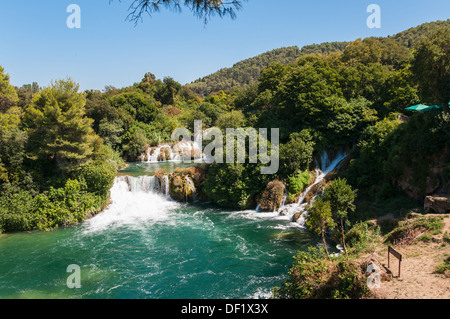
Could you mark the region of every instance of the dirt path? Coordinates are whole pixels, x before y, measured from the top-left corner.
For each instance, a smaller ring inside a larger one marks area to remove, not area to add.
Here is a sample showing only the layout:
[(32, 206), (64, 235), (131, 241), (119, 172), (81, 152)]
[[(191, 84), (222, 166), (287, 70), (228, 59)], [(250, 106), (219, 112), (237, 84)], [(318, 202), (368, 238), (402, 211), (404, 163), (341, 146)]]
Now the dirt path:
[[(406, 246), (400, 246), (393, 248), (403, 255), (403, 260), (401, 266), (401, 280), (398, 279), (398, 262), (396, 258), (391, 257), (391, 265), (390, 263), (391, 276), (384, 274), (389, 274), (389, 270), (386, 271), (388, 262), (387, 257), (387, 247), (380, 247), (371, 257), (378, 261), (381, 266), (381, 271), (383, 279), (381, 283), (381, 287), (373, 290), (378, 298), (395, 299), (450, 299), (450, 278), (447, 278), (443, 275), (434, 273), (437, 267), (442, 264), (443, 260), (450, 257), (450, 244), (443, 244), (442, 238), (446, 230), (450, 235), (450, 216), (446, 215), (444, 221), (445, 225), (441, 234), (433, 236), (434, 240), (428, 243), (422, 242)], [(387, 278), (393, 276), (393, 279)]]

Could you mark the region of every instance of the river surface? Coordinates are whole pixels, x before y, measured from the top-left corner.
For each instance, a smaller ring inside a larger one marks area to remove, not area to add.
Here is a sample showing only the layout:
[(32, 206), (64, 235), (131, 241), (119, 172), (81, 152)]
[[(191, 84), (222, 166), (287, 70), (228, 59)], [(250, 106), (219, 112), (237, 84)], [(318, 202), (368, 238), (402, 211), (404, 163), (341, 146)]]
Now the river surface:
[[(35, 232), (0, 235), (0, 298), (42, 298), (163, 299), (247, 299), (270, 298), (272, 289), (283, 282), (292, 263), (295, 253), (317, 243), (317, 239), (306, 230), (274, 213), (260, 213), (255, 210), (243, 211), (227, 211), (208, 204), (184, 204), (175, 202), (163, 195), (145, 189), (131, 190), (125, 182), (118, 178), (111, 191), (112, 204), (103, 212), (82, 224), (49, 232)], [(67, 267), (74, 264), (79, 266), (81, 288), (69, 288), (66, 283), (71, 273), (67, 272)], [(126, 170), (136, 177), (143, 172), (147, 173), (156, 167), (139, 164)]]

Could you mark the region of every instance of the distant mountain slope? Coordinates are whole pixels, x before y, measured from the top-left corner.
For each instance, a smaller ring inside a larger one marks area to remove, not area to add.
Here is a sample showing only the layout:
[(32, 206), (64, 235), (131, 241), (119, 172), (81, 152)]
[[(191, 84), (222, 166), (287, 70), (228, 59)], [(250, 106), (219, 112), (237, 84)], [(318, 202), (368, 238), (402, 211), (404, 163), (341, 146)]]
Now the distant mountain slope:
[(423, 24), (409, 29), (387, 38), (394, 39), (402, 45), (411, 48), (418, 44), (422, 39), (441, 28), (450, 28), (450, 19), (444, 21), (437, 21)]
[(257, 81), (260, 75), (260, 71), (271, 63), (275, 62), (286, 63), (292, 63), (299, 57), (303, 55), (315, 53), (322, 53), (324, 54), (337, 51), (342, 51), (348, 43), (346, 42), (335, 42), (331, 43), (315, 44), (303, 47), (301, 50), (296, 46), (279, 48), (239, 62), (232, 67), (222, 69), (212, 74), (199, 79), (188, 85), (188, 87), (197, 93), (204, 96), (221, 90), (228, 90), (237, 87), (242, 87), (246, 85)]
[[(350, 42), (327, 42), (329, 43), (316, 44), (304, 46), (301, 50), (296, 46), (279, 48), (239, 62), (232, 67), (222, 69), (210, 75), (208, 75), (187, 85), (193, 91), (200, 95), (205, 96), (217, 91), (243, 87), (258, 80), (262, 69), (274, 62), (286, 63), (292, 63), (298, 58), (304, 55), (320, 53), (325, 54), (343, 51)], [(446, 21), (439, 21), (423, 24), (388, 37), (398, 42), (405, 47), (411, 48), (420, 42), (426, 36), (443, 27), (450, 27), (450, 19)]]

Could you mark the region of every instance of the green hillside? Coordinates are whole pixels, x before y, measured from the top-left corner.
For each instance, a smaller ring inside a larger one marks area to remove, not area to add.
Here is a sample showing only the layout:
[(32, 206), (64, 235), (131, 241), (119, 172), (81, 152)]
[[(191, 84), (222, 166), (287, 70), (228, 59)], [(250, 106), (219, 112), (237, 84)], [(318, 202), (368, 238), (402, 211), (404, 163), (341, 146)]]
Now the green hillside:
[(306, 46), (300, 49), (296, 46), (279, 48), (239, 62), (230, 68), (225, 68), (195, 81), (187, 86), (199, 95), (206, 96), (217, 91), (243, 87), (248, 84), (256, 82), (259, 78), (261, 70), (269, 65), (270, 63), (277, 62), (285, 64), (292, 63), (298, 58), (304, 55), (316, 53), (324, 54), (343, 50), (348, 43), (346, 42), (333, 42), (331, 43), (315, 44)]
[[(262, 69), (266, 67), (271, 63), (278, 62), (285, 64), (291, 63), (301, 56), (312, 54), (328, 54), (334, 52), (342, 52), (350, 42), (327, 42), (327, 43), (307, 45), (300, 49), (296, 46), (279, 48), (239, 62), (229, 68), (225, 68), (197, 80), (186, 86), (201, 96), (206, 96), (214, 92), (229, 90), (233, 88), (241, 88), (258, 80)], [(444, 27), (450, 27), (450, 19), (446, 21), (439, 21), (427, 23), (421, 25), (388, 37), (394, 40), (403, 46), (411, 48), (438, 29)]]

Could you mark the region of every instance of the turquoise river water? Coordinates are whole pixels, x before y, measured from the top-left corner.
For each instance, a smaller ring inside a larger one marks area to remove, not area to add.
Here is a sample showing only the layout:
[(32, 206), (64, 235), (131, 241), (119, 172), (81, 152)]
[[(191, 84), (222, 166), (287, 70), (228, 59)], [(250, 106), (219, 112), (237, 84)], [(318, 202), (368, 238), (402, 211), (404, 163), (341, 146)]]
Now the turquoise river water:
[[(112, 204), (103, 212), (82, 224), (49, 232), (35, 232), (0, 235), (0, 298), (94, 298), (111, 299), (115, 298), (188, 299), (247, 299), (270, 298), (271, 290), (285, 279), (295, 253), (317, 243), (316, 238), (298, 225), (280, 217), (277, 213), (260, 213), (256, 211), (227, 211), (208, 204), (184, 204), (175, 202), (163, 195), (144, 187), (131, 189), (127, 183), (117, 178), (111, 193)], [(81, 288), (69, 288), (67, 267), (72, 264), (79, 265), (81, 272), (80, 278)], [(143, 173), (147, 174), (155, 168), (141, 164), (127, 168), (128, 172), (136, 178)], [(172, 166), (165, 164), (168, 170)]]

